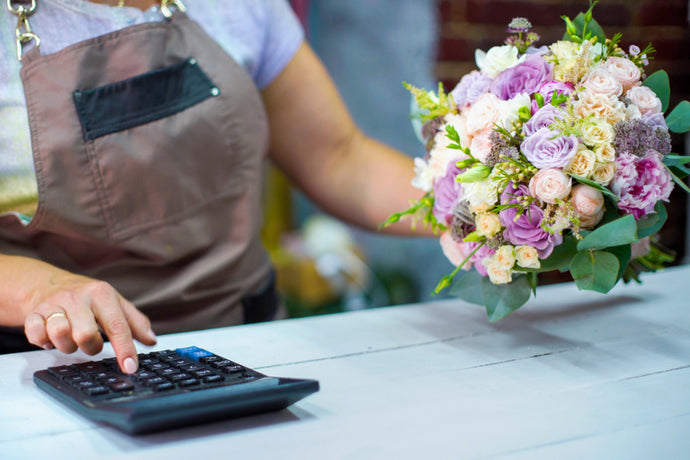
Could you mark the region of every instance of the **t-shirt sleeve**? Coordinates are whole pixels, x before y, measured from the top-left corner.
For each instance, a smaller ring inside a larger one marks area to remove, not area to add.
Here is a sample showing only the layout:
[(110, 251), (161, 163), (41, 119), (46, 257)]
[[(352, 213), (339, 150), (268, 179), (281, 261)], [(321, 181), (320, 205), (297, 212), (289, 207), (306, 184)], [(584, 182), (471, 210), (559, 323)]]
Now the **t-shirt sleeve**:
[(304, 31), (294, 11), (287, 0), (265, 0), (265, 24), (262, 51), (255, 78), (256, 83), (259, 89), (263, 89), (273, 81), (292, 59), (304, 39)]

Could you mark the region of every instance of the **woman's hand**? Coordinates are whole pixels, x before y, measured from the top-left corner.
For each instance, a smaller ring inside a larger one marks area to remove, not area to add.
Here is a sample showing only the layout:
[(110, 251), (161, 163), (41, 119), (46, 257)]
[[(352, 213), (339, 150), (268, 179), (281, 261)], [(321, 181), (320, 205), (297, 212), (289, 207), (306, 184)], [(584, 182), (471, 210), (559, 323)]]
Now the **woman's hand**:
[(28, 340), (33, 344), (48, 349), (54, 347), (65, 353), (71, 353), (79, 349), (90, 355), (98, 354), (103, 348), (102, 330), (111, 342), (121, 369), (126, 373), (134, 373), (138, 367), (137, 352), (133, 338), (146, 345), (155, 345), (156, 339), (148, 318), (107, 283), (71, 273), (43, 262), (28, 258), (12, 256), (0, 256), (0, 276), (1, 281), (0, 294), (13, 289), (16, 304), (8, 306), (7, 297), (0, 301), (0, 323), (10, 325), (23, 322)]

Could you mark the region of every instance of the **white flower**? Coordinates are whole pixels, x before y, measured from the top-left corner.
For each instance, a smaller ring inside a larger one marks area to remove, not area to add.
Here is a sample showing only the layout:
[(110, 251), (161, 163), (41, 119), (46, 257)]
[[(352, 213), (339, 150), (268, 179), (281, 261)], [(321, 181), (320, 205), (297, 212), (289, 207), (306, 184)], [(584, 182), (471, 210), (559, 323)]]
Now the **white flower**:
[(488, 258), (483, 260), (482, 262), (485, 267), (490, 280), (494, 284), (507, 284), (512, 282), (512, 274), (511, 269), (506, 269), (497, 262), (492, 258)]
[(531, 103), (530, 96), (526, 93), (520, 93), (511, 99), (506, 101), (500, 101), (498, 107), (498, 119), (497, 124), (510, 132), (514, 132), (513, 125), (518, 119), (520, 107), (531, 107)]
[(499, 266), (505, 270), (510, 270), (515, 264), (516, 260), (516, 256), (514, 247), (510, 245), (501, 245), (492, 256), (492, 258)]
[(488, 178), (483, 180), (474, 182), (464, 183), (461, 184), (463, 191), (463, 200), (467, 201), (473, 211), (478, 212), (485, 211), (491, 208), (498, 200), (498, 182)]
[(475, 60), (478, 68), (486, 75), (491, 78), (495, 78), (499, 73), (509, 68), (516, 66), (525, 60), (525, 56), (518, 57), (518, 50), (515, 46), (509, 45), (491, 47), (488, 52), (477, 49), (475, 52)]
[(411, 183), (413, 186), (426, 192), (432, 191), (433, 185), (434, 175), (429, 166), (425, 160), (417, 157), (418, 158), (414, 158), (414, 169), (416, 176), (412, 179)]

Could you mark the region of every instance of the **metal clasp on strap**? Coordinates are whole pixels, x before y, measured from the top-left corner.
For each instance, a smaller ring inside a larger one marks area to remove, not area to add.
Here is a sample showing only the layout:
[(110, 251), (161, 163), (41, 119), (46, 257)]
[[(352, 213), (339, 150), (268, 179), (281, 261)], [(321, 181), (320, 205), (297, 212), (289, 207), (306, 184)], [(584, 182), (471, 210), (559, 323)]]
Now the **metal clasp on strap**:
[(17, 58), (20, 62), (22, 59), (23, 45), (33, 40), (37, 49), (40, 45), (40, 38), (34, 33), (32, 31), (28, 18), (36, 9), (37, 4), (36, 0), (30, 0), (30, 3), (28, 7), (26, 5), (14, 0), (6, 0), (7, 7), (8, 11), (18, 17), (18, 21), (15, 29)]
[(161, 6), (160, 8), (162, 13), (166, 19), (171, 19), (174, 13), (170, 10), (170, 6), (174, 6), (178, 11), (183, 13), (186, 12), (186, 7), (181, 0), (161, 0)]

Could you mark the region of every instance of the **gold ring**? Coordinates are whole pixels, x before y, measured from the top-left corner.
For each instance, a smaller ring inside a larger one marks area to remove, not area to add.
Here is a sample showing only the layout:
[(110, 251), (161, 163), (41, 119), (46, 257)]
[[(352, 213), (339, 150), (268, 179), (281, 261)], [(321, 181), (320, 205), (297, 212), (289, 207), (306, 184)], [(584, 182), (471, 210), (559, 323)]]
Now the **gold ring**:
[(45, 324), (46, 324), (52, 319), (58, 317), (62, 317), (67, 318), (67, 315), (63, 312), (55, 312), (51, 314), (45, 319)]

